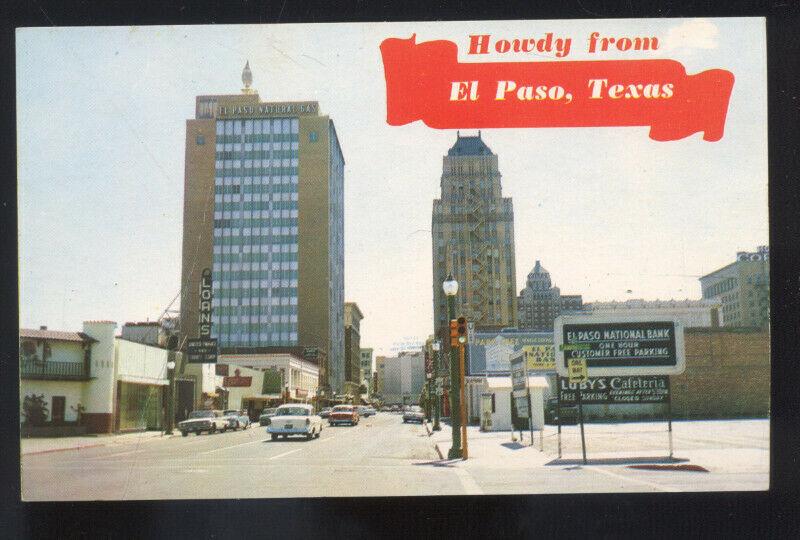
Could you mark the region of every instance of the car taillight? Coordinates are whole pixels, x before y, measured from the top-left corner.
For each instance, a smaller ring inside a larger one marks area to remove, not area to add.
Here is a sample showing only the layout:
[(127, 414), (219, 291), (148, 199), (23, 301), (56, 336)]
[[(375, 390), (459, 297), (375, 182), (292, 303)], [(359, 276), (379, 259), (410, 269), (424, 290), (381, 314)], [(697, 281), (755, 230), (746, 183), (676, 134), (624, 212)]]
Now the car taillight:
[(305, 421), (305, 423), (307, 426), (310, 425), (310, 419), (307, 418)]

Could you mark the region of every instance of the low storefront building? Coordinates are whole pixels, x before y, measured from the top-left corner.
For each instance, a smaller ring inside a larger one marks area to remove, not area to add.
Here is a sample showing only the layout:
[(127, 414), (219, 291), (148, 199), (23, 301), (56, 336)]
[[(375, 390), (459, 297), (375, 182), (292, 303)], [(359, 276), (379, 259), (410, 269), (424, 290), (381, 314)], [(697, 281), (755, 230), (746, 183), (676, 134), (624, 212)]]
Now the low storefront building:
[[(511, 377), (484, 377), (481, 392), (480, 426), (483, 431), (509, 431), (513, 429), (512, 414), (512, 382)], [(545, 391), (549, 386), (546, 378), (541, 376), (528, 376), (528, 386), (530, 393), (530, 410), (533, 421), (533, 429), (540, 430), (544, 424)]]
[(227, 408), (246, 410), (251, 419), (257, 419), (262, 409), (286, 402), (312, 402), (317, 394), (319, 375), (319, 368), (316, 362), (288, 353), (258, 353), (256, 354), (220, 354), (218, 360), (220, 364), (228, 366), (228, 376), (223, 379), (223, 385), (228, 394)]

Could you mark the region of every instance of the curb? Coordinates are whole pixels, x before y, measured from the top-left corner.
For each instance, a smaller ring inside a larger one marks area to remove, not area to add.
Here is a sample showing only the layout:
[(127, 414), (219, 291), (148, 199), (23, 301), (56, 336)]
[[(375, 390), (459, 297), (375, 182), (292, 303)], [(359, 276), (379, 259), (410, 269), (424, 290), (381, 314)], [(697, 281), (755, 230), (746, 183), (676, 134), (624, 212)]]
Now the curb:
[(90, 448), (101, 447), (107, 446), (109, 443), (102, 443), (98, 444), (86, 445), (81, 446), (73, 447), (58, 448), (45, 450), (22, 453), (21, 456), (35, 455), (51, 453), (63, 451), (78, 450)]

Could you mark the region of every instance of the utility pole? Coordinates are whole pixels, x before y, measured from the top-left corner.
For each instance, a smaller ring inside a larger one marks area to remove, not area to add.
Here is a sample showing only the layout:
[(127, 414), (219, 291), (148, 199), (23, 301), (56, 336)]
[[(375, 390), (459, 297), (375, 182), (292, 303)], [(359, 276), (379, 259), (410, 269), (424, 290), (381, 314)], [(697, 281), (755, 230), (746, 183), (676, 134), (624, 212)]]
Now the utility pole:
[(461, 338), (459, 338), (459, 361), (460, 375), (459, 379), (460, 395), (460, 402), (461, 408), (460, 412), (461, 418), (462, 442), (463, 446), (462, 453), (462, 459), (466, 460), (468, 456), (467, 427), (466, 409), (465, 390), (465, 342), (461, 342)]

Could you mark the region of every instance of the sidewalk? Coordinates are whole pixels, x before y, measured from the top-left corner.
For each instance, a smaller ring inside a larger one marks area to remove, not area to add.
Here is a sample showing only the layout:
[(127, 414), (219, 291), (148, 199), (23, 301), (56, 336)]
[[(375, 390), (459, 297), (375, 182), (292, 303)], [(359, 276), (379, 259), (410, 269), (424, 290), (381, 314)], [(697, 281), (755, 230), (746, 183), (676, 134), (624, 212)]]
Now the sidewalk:
[(104, 434), (69, 437), (37, 438), (23, 438), (20, 442), (21, 455), (31, 455), (62, 451), (75, 450), (121, 444), (130, 444), (166, 438), (160, 431), (146, 431), (133, 433), (117, 434)]
[[(674, 442), (673, 459), (669, 459), (669, 437), (664, 422), (648, 422), (617, 424), (586, 424), (586, 433), (587, 461), (589, 465), (626, 465), (646, 463), (673, 463), (698, 465), (716, 473), (760, 473), (769, 471), (769, 420), (707, 420), (673, 422)], [(521, 441), (519, 432), (512, 433), (508, 431), (496, 432), (481, 432), (477, 426), (468, 426), (467, 431), (469, 460), (452, 462), (467, 467), (502, 468), (579, 465), (583, 463), (578, 425), (562, 427), (561, 446), (561, 458), (559, 458), (557, 427), (546, 425), (544, 431), (543, 451), (540, 451), (540, 432), (534, 432), (534, 445), (530, 445), (530, 433), (523, 431)], [(452, 443), (452, 431), (449, 425), (442, 423), (440, 432), (431, 432), (430, 425), (426, 424), (426, 430), (441, 459), (445, 460)]]
[[(522, 441), (516, 431), (513, 435), (516, 441), (512, 441), (512, 435), (511, 431), (489, 432), (481, 432), (478, 426), (467, 426), (468, 460), (462, 463), (466, 465), (487, 468), (495, 466), (504, 468), (518, 466), (541, 466), (552, 460), (553, 456), (547, 453), (547, 432), (545, 432), (545, 451), (540, 451), (539, 433), (534, 431), (534, 445), (530, 447), (530, 432), (523, 432)], [(432, 432), (430, 439), (441, 459), (447, 459), (447, 455), (452, 443), (452, 429), (449, 425), (442, 423), (440, 432)], [(426, 425), (426, 429), (430, 432), (430, 425)]]

